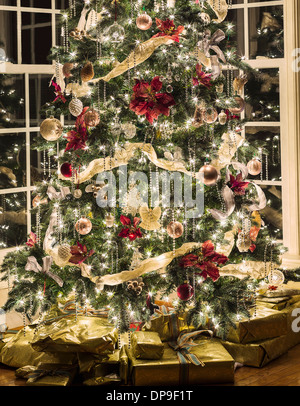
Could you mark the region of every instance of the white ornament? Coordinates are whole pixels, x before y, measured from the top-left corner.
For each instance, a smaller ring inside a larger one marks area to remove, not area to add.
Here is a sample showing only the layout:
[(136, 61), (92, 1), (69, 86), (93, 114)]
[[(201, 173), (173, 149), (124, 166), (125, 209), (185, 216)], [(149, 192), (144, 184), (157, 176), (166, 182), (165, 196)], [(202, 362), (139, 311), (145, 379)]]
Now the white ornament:
[(69, 105), (69, 110), (72, 115), (76, 117), (77, 117), (82, 113), (83, 109), (83, 104), (80, 99), (75, 98), (73, 99), (72, 99)]
[(279, 286), (283, 284), (285, 279), (284, 276), (284, 274), (279, 270), (273, 270), (269, 273), (268, 278), (268, 280), (270, 284), (270, 285), (275, 286)]

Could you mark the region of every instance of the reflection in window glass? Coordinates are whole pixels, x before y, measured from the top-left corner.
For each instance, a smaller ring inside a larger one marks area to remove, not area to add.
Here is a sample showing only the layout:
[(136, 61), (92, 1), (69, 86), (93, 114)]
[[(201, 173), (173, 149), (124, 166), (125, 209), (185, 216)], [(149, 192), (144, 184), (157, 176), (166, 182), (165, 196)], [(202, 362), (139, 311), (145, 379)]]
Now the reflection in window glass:
[(24, 75), (14, 75), (0, 74), (0, 128), (21, 127), (25, 126), (25, 111), (24, 100), (25, 96), (24, 81)]
[(45, 8), (51, 9), (51, 0), (42, 0), (44, 1), (38, 0), (21, 0), (21, 6), (25, 7), (29, 6), (27, 7)]
[(284, 43), (283, 20), (283, 6), (273, 6), (271, 7), (257, 7), (249, 9), (249, 28), (250, 50), (250, 59), (259, 59), (260, 57), (275, 58), (284, 58)]
[(240, 56), (244, 56), (245, 52), (244, 37), (244, 13), (243, 9), (232, 9), (228, 11), (228, 14), (226, 20), (227, 26), (230, 30), (231, 25), (235, 26), (234, 27), (234, 33), (230, 35), (230, 40), (235, 42), (235, 46), (237, 50), (237, 54)]
[(39, 74), (29, 75), (29, 81), (30, 87), (29, 85), (30, 99), (30, 126), (35, 127), (40, 126), (41, 121), (45, 118), (41, 116), (41, 108), (47, 103), (55, 98), (55, 95), (53, 91), (53, 86), (49, 86), (51, 78), (51, 76), (47, 75)]
[(14, 11), (2, 11), (1, 9), (0, 16), (0, 48), (4, 49), (6, 56), (9, 62), (15, 63), (19, 62), (17, 60), (17, 13)]
[(0, 195), (0, 248), (4, 248), (16, 246), (23, 244), (26, 240), (27, 230), (26, 200), (26, 193), (11, 193), (13, 194)]
[(282, 214), (282, 188), (274, 185), (261, 185), (261, 189), (262, 188), (266, 196), (268, 203), (267, 207), (260, 212), (264, 220), (266, 225), (270, 231), (270, 235), (279, 240), (283, 238), (283, 234), (282, 231), (283, 227)]
[(248, 74), (248, 82), (245, 87), (246, 116), (249, 121), (280, 121), (280, 102), (279, 85), (280, 81), (279, 74), (279, 69), (262, 69), (253, 74), (254, 73)]
[(0, 134), (0, 158), (0, 189), (3, 189), (26, 186), (26, 171), (25, 134), (16, 133), (14, 134)]

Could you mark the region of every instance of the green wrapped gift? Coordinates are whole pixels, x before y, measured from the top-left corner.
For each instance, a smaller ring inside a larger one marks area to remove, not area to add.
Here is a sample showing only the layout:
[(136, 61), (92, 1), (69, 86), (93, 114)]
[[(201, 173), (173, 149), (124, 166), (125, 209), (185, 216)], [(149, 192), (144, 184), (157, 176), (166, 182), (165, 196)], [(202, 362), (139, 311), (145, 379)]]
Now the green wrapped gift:
[(220, 341), (223, 345), (230, 354), (235, 361), (240, 363), (245, 366), (257, 367), (260, 368), (266, 365), (273, 360), (286, 353), (290, 348), (288, 341), (287, 336), (283, 336), (261, 341), (256, 343), (246, 344), (234, 343), (226, 341)]
[(256, 317), (252, 317), (249, 319), (244, 319), (237, 323), (236, 324), (236, 328), (230, 328), (226, 338), (226, 341), (244, 344), (256, 342), (286, 335), (288, 330), (287, 317), (285, 313), (262, 306), (257, 306), (257, 312)]
[(4, 340), (5, 344), (0, 350), (0, 362), (8, 366), (18, 368), (29, 365), (36, 366), (40, 363), (63, 364), (72, 364), (76, 359), (76, 355), (56, 352), (52, 353), (38, 352), (33, 349), (30, 344), (33, 339), (36, 326), (32, 325), (25, 327), (25, 337), (24, 334), (24, 329), (20, 330), (19, 332)]
[(117, 329), (104, 318), (96, 317), (78, 316), (77, 319), (73, 316), (69, 316), (58, 320), (51, 323), (47, 323), (40, 328), (36, 336), (31, 343), (33, 349), (37, 351), (54, 352), (86, 352), (98, 354), (106, 354), (114, 351), (118, 335)]
[(29, 372), (25, 377), (28, 378), (26, 382), (26, 386), (70, 386), (75, 378), (77, 371), (77, 366), (67, 365), (40, 364), (39, 364), (34, 371)]
[(183, 313), (177, 314), (174, 309), (168, 309), (164, 306), (160, 306), (151, 317), (150, 322), (145, 324), (143, 327), (143, 331), (148, 331), (157, 332), (160, 337), (162, 342), (166, 342), (171, 341), (177, 338), (182, 331), (192, 331), (196, 330), (196, 328), (187, 324), (187, 313)]
[(164, 346), (162, 342), (158, 333), (156, 332), (151, 332), (137, 331), (131, 334), (131, 342), (132, 350), (133, 354), (136, 359), (150, 359), (155, 360), (159, 359), (163, 356), (164, 350)]
[(105, 384), (109, 382), (115, 382), (119, 381), (126, 384), (128, 377), (128, 357), (126, 347), (123, 346), (120, 350), (115, 350), (112, 354), (101, 355), (85, 353), (78, 353), (78, 359), (79, 371), (85, 380), (84, 384), (91, 385)]
[(218, 340), (214, 338), (201, 337), (200, 339), (195, 339), (192, 347), (187, 350), (183, 348), (179, 351), (175, 351), (168, 343), (164, 343), (164, 354), (160, 360), (148, 360), (136, 359), (131, 350), (128, 351), (130, 362), (130, 374), (133, 385), (137, 386), (186, 385), (225, 383), (234, 382), (234, 360)]

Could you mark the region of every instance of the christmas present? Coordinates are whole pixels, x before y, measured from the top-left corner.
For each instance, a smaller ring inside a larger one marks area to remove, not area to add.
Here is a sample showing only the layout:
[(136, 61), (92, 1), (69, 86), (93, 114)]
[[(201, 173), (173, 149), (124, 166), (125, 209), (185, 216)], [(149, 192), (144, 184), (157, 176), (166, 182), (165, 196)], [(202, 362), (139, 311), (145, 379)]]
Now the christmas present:
[(98, 354), (106, 354), (114, 351), (118, 335), (117, 329), (105, 319), (98, 317), (77, 316), (77, 320), (72, 316), (70, 317), (65, 317), (51, 323), (47, 323), (42, 326), (33, 340), (31, 344), (33, 349), (37, 351), (54, 352), (69, 352), (73, 353), (82, 352), (86, 352)]
[(162, 342), (158, 333), (156, 332), (149, 332), (137, 331), (131, 334), (131, 342), (132, 350), (133, 354), (136, 359), (150, 359), (154, 360), (159, 359), (163, 356), (164, 346)]
[[(222, 383), (234, 382), (234, 360), (227, 351), (217, 339), (204, 337), (197, 339), (200, 333), (196, 331), (192, 333), (182, 333), (175, 344), (164, 343), (164, 354), (160, 360), (150, 360), (136, 359), (133, 354), (132, 350), (128, 350), (130, 362), (130, 374), (132, 382), (135, 386), (187, 385)], [(191, 343), (192, 334), (196, 338)]]
[(197, 329), (195, 327), (187, 324), (187, 313), (183, 313), (177, 314), (173, 308), (168, 308), (164, 306), (160, 306), (159, 309), (156, 309), (149, 322), (144, 325), (142, 329), (144, 331), (150, 331), (158, 333), (162, 342), (172, 341), (177, 338), (179, 334), (183, 331), (192, 331)]
[[(236, 328), (230, 328), (230, 329), (226, 337), (226, 341), (243, 344), (252, 343), (281, 336), (286, 335), (288, 330), (287, 317), (285, 313), (262, 306), (257, 306), (256, 317), (252, 317), (249, 319), (242, 319), (240, 322), (236, 323)], [(254, 311), (252, 308), (252, 315)]]
[(290, 348), (286, 334), (285, 336), (278, 337), (254, 343), (245, 344), (229, 342), (230, 341), (220, 341), (223, 345), (230, 354), (235, 361), (245, 366), (257, 367), (260, 368), (266, 365), (273, 360), (286, 353)]
[(113, 382), (120, 382), (127, 383), (128, 375), (128, 358), (125, 345), (120, 350), (116, 350), (111, 354), (101, 355), (85, 353), (78, 353), (78, 359), (79, 371), (84, 379), (84, 384), (90, 385), (101, 385)]
[(267, 307), (276, 310), (282, 310), (300, 301), (300, 295), (295, 295), (297, 296), (285, 297), (276, 297), (272, 298), (264, 297), (258, 297), (257, 301), (257, 305)]
[(52, 353), (38, 352), (33, 349), (30, 344), (34, 337), (36, 326), (32, 325), (25, 327), (25, 336), (23, 328), (16, 334), (4, 340), (5, 344), (0, 350), (0, 362), (8, 366), (18, 368), (23, 367), (28, 365), (35, 366), (42, 362), (44, 363), (59, 364), (72, 364), (76, 360), (76, 356), (73, 354), (62, 353), (56, 352)]
[(73, 381), (76, 375), (77, 371), (77, 366), (71, 365), (64, 365), (44, 364), (42, 363), (35, 367), (31, 366), (26, 366), (15, 371), (16, 377), (27, 378), (26, 385), (31, 386), (69, 386)]

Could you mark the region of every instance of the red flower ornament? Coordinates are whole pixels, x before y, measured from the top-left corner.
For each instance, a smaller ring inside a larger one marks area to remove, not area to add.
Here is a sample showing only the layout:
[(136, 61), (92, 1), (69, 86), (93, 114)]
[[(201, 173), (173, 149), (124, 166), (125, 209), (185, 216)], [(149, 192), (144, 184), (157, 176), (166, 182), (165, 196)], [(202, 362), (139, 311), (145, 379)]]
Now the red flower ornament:
[(66, 136), (66, 138), (68, 141), (67, 146), (66, 144), (65, 152), (71, 149), (75, 150), (84, 149), (86, 148), (86, 142), (88, 138), (88, 134), (87, 127), (84, 120), (84, 116), (85, 112), (89, 109), (89, 107), (85, 107), (82, 112), (77, 118), (75, 124), (75, 129), (68, 132)]
[(245, 195), (246, 190), (247, 186), (248, 188), (249, 182), (244, 182), (242, 173), (240, 173), (236, 176), (238, 177), (234, 177), (233, 175), (230, 175), (230, 180), (229, 185), (230, 183), (230, 187), (236, 195)]
[(78, 242), (76, 243), (78, 244), (71, 247), (70, 246), (70, 251), (72, 255), (68, 262), (70, 262), (74, 264), (80, 264), (84, 262), (87, 258), (94, 254), (95, 251), (93, 250), (88, 251), (86, 246), (81, 244)]
[(136, 217), (134, 217), (133, 222), (132, 224), (130, 218), (127, 217), (123, 215), (121, 215), (120, 219), (121, 223), (125, 226), (118, 235), (120, 237), (124, 238), (128, 238), (132, 241), (133, 241), (137, 238), (141, 238), (142, 234), (139, 228), (138, 229), (138, 225), (141, 219)]
[(156, 23), (157, 27), (161, 32), (153, 36), (153, 38), (163, 36), (167, 36), (171, 39), (176, 42), (180, 42), (180, 34), (184, 31), (184, 27), (182, 26), (178, 26), (176, 30), (176, 28), (173, 20), (168, 19), (164, 21), (160, 20), (161, 19), (156, 18)]
[(214, 244), (209, 240), (202, 244), (202, 250), (197, 254), (189, 254), (183, 257), (180, 264), (183, 268), (193, 267), (191, 268), (197, 268), (202, 272), (198, 272), (195, 274), (202, 276), (206, 280), (208, 276), (214, 281), (218, 280), (220, 276), (219, 271), (217, 265), (225, 264), (228, 260), (228, 259), (225, 255), (217, 253), (214, 249)]
[(54, 90), (56, 97), (53, 102), (55, 102), (59, 99), (60, 99), (64, 102), (62, 103), (66, 103), (66, 100), (62, 93), (61, 88), (57, 83), (52, 80), (51, 84), (52, 84), (53, 87), (54, 85), (55, 91)]
[(170, 107), (175, 105), (175, 101), (173, 97), (166, 93), (158, 93), (162, 87), (162, 83), (159, 78), (159, 76), (157, 76), (149, 83), (142, 80), (136, 80), (136, 84), (133, 88), (133, 93), (129, 107), (133, 111), (138, 115), (145, 115), (146, 118), (152, 125), (154, 120), (155, 120), (162, 114), (169, 117), (170, 111)]
[(202, 66), (201, 64), (197, 64), (196, 67), (196, 71), (197, 77), (194, 77), (193, 80), (193, 85), (196, 86), (202, 85), (209, 89), (210, 89), (212, 85), (211, 80), (211, 74), (206, 74), (206, 73), (202, 71)]
[(26, 241), (26, 245), (30, 247), (30, 248), (34, 248), (35, 245), (37, 241), (37, 235), (35, 233), (31, 232), (30, 233), (29, 238), (27, 242)]

